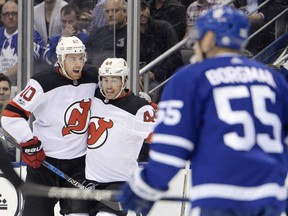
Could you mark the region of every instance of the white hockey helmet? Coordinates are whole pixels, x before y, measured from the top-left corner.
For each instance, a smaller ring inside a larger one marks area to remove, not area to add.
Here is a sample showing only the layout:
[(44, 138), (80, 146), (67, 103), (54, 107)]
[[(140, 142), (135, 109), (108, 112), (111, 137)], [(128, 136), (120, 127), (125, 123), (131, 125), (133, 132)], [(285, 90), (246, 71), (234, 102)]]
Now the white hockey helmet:
[(85, 51), (85, 46), (79, 38), (75, 36), (70, 36), (72, 37), (61, 37), (58, 43), (56, 48), (56, 52), (58, 60), (58, 62), (64, 62), (67, 54), (86, 54)]
[(122, 82), (126, 81), (128, 79), (128, 75), (129, 71), (127, 62), (122, 58), (107, 58), (102, 64), (99, 69), (99, 78), (105, 76), (120, 76), (122, 80)]
[(79, 38), (75, 36), (70, 36), (72, 37), (61, 37), (56, 47), (57, 62), (61, 68), (64, 75), (70, 79), (71, 79), (67, 74), (64, 67), (64, 63), (67, 54), (84, 54), (85, 61), (86, 61), (86, 57), (85, 46)]
[(99, 69), (98, 72), (98, 77), (100, 90), (104, 97), (105, 97), (105, 93), (104, 95), (103, 91), (101, 79), (101, 78), (107, 76), (117, 76), (121, 77), (122, 85), (121, 91), (119, 93), (115, 99), (119, 96), (122, 90), (126, 88), (127, 84), (128, 77), (129, 73), (129, 70), (127, 62), (122, 58), (107, 58), (102, 64)]

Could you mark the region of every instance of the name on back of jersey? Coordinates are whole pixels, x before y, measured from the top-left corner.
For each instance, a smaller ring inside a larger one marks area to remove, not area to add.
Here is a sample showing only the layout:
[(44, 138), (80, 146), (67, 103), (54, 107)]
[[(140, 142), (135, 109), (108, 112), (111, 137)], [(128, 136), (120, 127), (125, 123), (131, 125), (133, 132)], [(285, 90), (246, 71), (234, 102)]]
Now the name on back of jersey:
[(259, 68), (255, 67), (239, 66), (229, 66), (225, 67), (220, 67), (215, 69), (211, 69), (206, 72), (205, 71), (205, 75), (212, 86), (221, 85), (219, 84), (244, 83), (251, 83), (255, 82), (264, 83), (270, 86), (275, 88), (276, 84), (272, 75), (267, 69)]

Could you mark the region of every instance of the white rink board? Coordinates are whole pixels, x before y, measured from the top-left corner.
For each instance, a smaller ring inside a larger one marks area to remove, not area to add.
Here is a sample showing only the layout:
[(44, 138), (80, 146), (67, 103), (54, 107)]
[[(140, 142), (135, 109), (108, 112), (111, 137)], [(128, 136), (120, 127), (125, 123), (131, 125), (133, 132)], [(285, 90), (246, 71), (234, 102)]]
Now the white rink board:
[[(0, 170), (0, 216), (20, 216), (19, 210), (20, 212), (22, 202), (23, 202), (21, 194), (17, 191), (16, 190), (9, 181), (8, 181)], [(16, 169), (15, 170), (19, 175), (20, 176), (20, 172), (22, 174), (21, 176), (26, 176), (26, 172), (25, 170), (23, 174), (21, 172), (27, 168), (22, 167), (21, 170), (18, 163), (18, 166), (14, 168)]]
[[(3, 175), (1, 175), (1, 169), (0, 172), (0, 212), (0, 216), (21, 216), (18, 211), (21, 207), (22, 200), (21, 198), (11, 184), (7, 181)], [(149, 215), (150, 216), (158, 216), (162, 215), (169, 216), (181, 216), (181, 208), (182, 202), (162, 201), (158, 201), (153, 207)], [(170, 189), (167, 194), (167, 196), (172, 197), (182, 197), (183, 193), (183, 187), (185, 170), (183, 169), (173, 178), (170, 184)], [(20, 172), (20, 167), (16, 167), (15, 169), (17, 173), (21, 173), (22, 178), (24, 179), (26, 175), (26, 167), (22, 166)], [(182, 216), (189, 216), (190, 204), (186, 203), (185, 208), (185, 214)], [(187, 181), (187, 197), (190, 189), (190, 183), (191, 181), (190, 176), (190, 172)], [(61, 216), (59, 213), (59, 207), (60, 206), (56, 205), (55, 210), (55, 216)], [(133, 216), (136, 214), (129, 212), (128, 216)], [(1, 202), (5, 199), (5, 204)]]

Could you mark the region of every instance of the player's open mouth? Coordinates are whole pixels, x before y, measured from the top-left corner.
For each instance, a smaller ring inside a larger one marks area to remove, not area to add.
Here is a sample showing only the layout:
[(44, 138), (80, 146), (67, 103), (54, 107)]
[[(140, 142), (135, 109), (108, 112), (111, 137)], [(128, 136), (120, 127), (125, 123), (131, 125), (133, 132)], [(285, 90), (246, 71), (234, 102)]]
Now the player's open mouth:
[(111, 95), (115, 92), (113, 91), (106, 91), (106, 94)]

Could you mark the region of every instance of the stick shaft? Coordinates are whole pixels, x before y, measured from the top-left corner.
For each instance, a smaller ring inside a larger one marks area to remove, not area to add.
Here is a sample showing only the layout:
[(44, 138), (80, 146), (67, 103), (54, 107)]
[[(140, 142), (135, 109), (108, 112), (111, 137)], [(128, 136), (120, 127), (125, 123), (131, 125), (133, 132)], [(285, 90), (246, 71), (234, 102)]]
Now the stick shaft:
[[(20, 189), (24, 195), (34, 196), (39, 197), (47, 197), (52, 198), (67, 199), (71, 199), (94, 200), (98, 200), (101, 196), (101, 199), (106, 200), (112, 200), (116, 201), (116, 197), (120, 195), (121, 192), (116, 190), (91, 190), (93, 191), (85, 190), (81, 190), (77, 188), (66, 188), (54, 187), (39, 185), (33, 183), (29, 183), (25, 182), (20, 188)], [(186, 198), (184, 199), (180, 197), (165, 197), (160, 200), (161, 201), (180, 202), (190, 202), (190, 200)]]
[(186, 201), (184, 201), (185, 198), (186, 200), (187, 194), (187, 181), (190, 169), (190, 162), (187, 162), (185, 168), (184, 178), (183, 187), (183, 193), (182, 197), (183, 201), (182, 200), (181, 207), (181, 211), (180, 216), (184, 216), (185, 215), (186, 205)]

